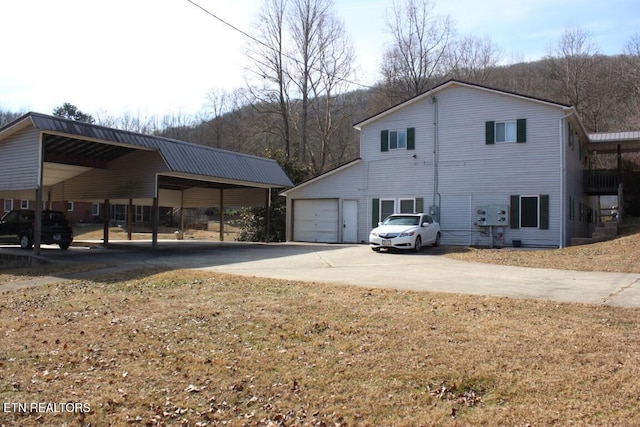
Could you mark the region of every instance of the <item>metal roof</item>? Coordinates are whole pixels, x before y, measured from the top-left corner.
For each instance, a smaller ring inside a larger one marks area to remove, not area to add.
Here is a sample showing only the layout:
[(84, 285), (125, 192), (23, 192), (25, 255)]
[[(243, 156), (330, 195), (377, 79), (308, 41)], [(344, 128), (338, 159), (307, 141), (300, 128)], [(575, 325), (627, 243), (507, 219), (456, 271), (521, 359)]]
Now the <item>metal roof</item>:
[(45, 161), (72, 164), (93, 167), (104, 167), (106, 163), (137, 149), (158, 151), (171, 172), (214, 178), (230, 181), (237, 181), (278, 188), (289, 187), (293, 184), (275, 160), (184, 142), (177, 140), (125, 131), (31, 112), (0, 129), (0, 135), (11, 128), (18, 128), (21, 123), (30, 120), (34, 127), (44, 132), (44, 141)]
[(636, 140), (640, 140), (640, 131), (628, 131), (624, 132), (619, 132), (597, 133), (592, 133), (588, 135), (591, 142), (604, 142)]
[(588, 145), (589, 150), (602, 154), (613, 153), (621, 152), (628, 153), (628, 152), (635, 153), (640, 152), (640, 131), (626, 131), (622, 132), (594, 133), (588, 135), (590, 143)]

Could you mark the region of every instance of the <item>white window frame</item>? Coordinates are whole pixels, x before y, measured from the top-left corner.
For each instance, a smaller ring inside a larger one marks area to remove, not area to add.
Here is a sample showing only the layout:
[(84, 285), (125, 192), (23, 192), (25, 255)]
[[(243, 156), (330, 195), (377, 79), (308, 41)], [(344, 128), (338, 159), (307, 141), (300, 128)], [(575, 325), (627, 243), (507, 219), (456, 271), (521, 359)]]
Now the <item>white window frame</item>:
[(388, 140), (389, 150), (407, 150), (407, 133), (406, 128), (402, 130), (390, 130), (388, 133)]
[(13, 210), (13, 199), (5, 199), (4, 202), (4, 211), (5, 213), (10, 211)]
[[(507, 121), (496, 121), (494, 126), (495, 136), (495, 143), (499, 144), (502, 143), (513, 143), (517, 142), (517, 120), (509, 120)], [(499, 125), (504, 127), (503, 133), (505, 138), (502, 140), (499, 139), (499, 133), (498, 129)], [(511, 134), (509, 133), (510, 129), (512, 131)]]
[(74, 210), (74, 202), (72, 201), (68, 201), (67, 204), (67, 211), (69, 212), (73, 212)]
[(92, 203), (92, 216), (99, 216), (100, 214), (100, 204), (98, 203)]
[(29, 209), (29, 200), (23, 200), (25, 199), (21, 200), (21, 209)]

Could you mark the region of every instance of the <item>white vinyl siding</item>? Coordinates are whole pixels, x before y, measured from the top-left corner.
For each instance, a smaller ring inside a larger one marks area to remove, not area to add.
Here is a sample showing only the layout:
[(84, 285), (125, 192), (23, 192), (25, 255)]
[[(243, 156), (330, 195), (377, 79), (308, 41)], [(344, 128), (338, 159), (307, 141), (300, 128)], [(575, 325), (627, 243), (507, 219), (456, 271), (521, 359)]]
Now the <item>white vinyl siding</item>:
[(0, 143), (0, 150), (2, 161), (2, 165), (0, 168), (0, 191), (5, 190), (23, 190), (36, 189), (39, 185), (39, 168), (40, 154), (39, 144), (40, 137), (38, 131), (34, 129), (30, 129), (18, 132)]
[[(380, 211), (380, 201), (387, 199), (397, 200), (421, 197), (425, 212), (432, 205), (439, 205), (443, 244), (459, 244), (486, 245), (490, 243), (487, 230), (472, 224), (471, 215), (476, 206), (495, 204), (509, 206), (511, 195), (544, 195), (548, 197), (548, 229), (502, 226), (497, 241), (509, 246), (513, 240), (521, 240), (524, 246), (542, 246), (551, 247), (560, 245), (561, 225), (565, 218), (561, 216), (561, 146), (568, 147), (561, 134), (561, 124), (565, 111), (559, 106), (531, 99), (457, 84), (435, 93), (435, 101), (430, 97), (423, 97), (361, 125), (361, 162), (357, 168), (352, 168), (289, 193), (288, 198), (340, 197), (360, 200), (360, 216), (364, 212), (366, 216), (360, 223), (359, 241), (366, 237), (377, 216), (373, 210)], [(487, 122), (510, 121), (520, 122), (522, 143), (486, 145)], [(415, 128), (415, 150), (381, 150), (382, 134), (387, 130)], [(437, 174), (437, 187), (433, 184)]]

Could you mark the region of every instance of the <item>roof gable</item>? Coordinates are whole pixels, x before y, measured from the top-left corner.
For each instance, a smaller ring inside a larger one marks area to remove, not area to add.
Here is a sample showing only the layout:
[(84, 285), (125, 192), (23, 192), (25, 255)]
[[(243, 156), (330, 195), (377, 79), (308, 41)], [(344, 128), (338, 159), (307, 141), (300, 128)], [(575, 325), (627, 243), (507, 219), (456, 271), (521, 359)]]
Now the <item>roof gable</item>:
[(537, 102), (565, 109), (571, 107), (567, 105), (538, 98), (519, 94), (512, 92), (458, 80), (452, 79), (436, 86), (425, 92), (396, 105), (354, 124), (355, 129), (360, 130), (364, 126), (404, 108), (433, 96), (449, 88), (458, 87), (466, 87), (485, 91), (493, 93), (511, 96), (535, 102)]

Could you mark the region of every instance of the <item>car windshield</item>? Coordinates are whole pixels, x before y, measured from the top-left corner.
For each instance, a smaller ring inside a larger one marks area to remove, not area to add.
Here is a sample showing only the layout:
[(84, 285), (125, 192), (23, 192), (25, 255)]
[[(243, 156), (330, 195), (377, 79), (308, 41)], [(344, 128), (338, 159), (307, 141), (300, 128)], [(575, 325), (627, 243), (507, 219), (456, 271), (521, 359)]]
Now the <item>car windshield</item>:
[(386, 219), (383, 223), (383, 225), (419, 225), (420, 216), (410, 215), (412, 216), (391, 216)]

